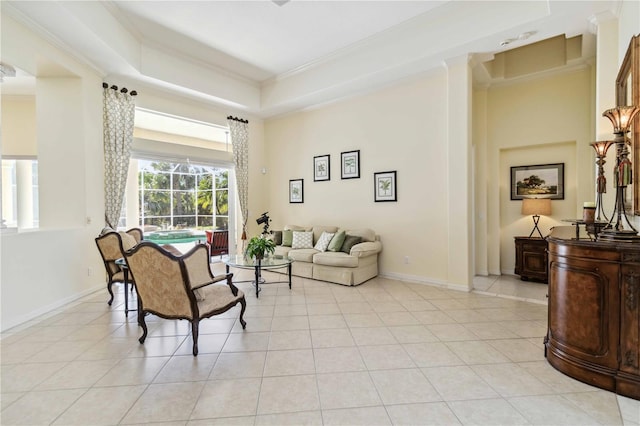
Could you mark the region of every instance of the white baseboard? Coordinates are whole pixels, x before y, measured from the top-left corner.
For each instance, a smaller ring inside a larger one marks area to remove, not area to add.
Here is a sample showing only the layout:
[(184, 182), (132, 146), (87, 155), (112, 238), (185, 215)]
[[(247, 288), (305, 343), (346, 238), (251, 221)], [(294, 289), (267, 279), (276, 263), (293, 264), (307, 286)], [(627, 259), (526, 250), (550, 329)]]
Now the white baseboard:
[(526, 298), (517, 296), (507, 295), (499, 293), (487, 292), (488, 291), (476, 290), (474, 288), (473, 293), (489, 296), (499, 297), (501, 298), (515, 300), (527, 302), (543, 305), (548, 305), (547, 300), (534, 299)]
[(459, 291), (468, 292), (472, 290), (465, 286), (456, 284), (449, 283), (444, 281), (432, 279), (427, 277), (395, 273), (394, 271), (389, 273), (384, 273), (378, 274), (385, 278), (395, 279), (397, 280), (415, 283), (423, 284), (431, 286), (450, 289)]
[(104, 284), (100, 284), (76, 294), (42, 307), (29, 313), (22, 315), (7, 322), (3, 322), (1, 325), (1, 330), (3, 333), (15, 327), (17, 327), (37, 318), (50, 312), (89, 295), (105, 288)]

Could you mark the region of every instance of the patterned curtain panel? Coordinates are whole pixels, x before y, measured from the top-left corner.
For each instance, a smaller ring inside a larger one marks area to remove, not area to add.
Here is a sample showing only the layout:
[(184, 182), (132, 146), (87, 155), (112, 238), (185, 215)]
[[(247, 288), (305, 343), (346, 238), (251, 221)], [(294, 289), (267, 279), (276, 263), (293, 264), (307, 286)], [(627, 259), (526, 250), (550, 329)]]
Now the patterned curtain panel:
[(248, 121), (229, 116), (228, 120), (233, 150), (238, 195), (242, 217), (242, 228), (243, 252), (244, 250), (244, 240), (246, 240), (246, 226), (248, 218), (248, 200), (249, 160)]
[(128, 94), (126, 88), (118, 92), (117, 87), (103, 84), (103, 124), (104, 158), (105, 208), (105, 224), (115, 230), (119, 221), (124, 197), (133, 136), (135, 107), (134, 99), (135, 91)]

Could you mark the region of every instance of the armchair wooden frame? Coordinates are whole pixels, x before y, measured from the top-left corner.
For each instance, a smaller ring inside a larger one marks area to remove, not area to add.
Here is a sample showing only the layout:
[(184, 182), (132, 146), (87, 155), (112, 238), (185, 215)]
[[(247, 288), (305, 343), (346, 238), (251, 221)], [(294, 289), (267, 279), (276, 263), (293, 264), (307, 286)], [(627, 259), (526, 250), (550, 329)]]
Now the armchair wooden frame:
[(243, 329), (247, 326), (243, 317), (246, 307), (245, 295), (232, 282), (233, 273), (228, 273), (214, 278), (209, 265), (208, 248), (203, 244), (198, 244), (184, 255), (177, 256), (150, 242), (142, 242), (124, 255), (130, 271), (136, 281), (136, 289), (138, 297), (138, 322), (144, 332), (138, 341), (143, 344), (147, 336), (147, 327), (144, 316), (148, 313), (167, 319), (187, 319), (191, 324), (194, 356), (198, 355), (198, 341), (199, 321), (225, 312), (240, 303), (241, 307), (239, 319)]
[[(115, 263), (116, 260), (124, 257), (124, 249), (121, 236), (117, 231), (110, 231), (98, 236), (95, 240), (98, 249), (104, 264), (107, 275), (107, 289), (110, 295), (108, 305), (112, 304), (114, 298), (114, 294), (112, 290), (113, 283), (118, 282), (125, 283), (124, 273), (121, 267)], [(143, 233), (141, 229), (137, 228), (131, 228), (125, 232), (135, 238), (137, 244), (143, 240)], [(129, 283), (135, 285), (134, 280), (130, 278)]]

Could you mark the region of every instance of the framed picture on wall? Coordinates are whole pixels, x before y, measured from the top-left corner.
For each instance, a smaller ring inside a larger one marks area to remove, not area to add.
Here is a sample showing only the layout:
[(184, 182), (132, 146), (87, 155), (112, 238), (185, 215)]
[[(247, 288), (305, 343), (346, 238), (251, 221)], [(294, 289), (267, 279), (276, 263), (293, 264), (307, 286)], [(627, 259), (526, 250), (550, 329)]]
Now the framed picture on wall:
[(314, 181), (326, 181), (330, 180), (330, 155), (324, 155), (320, 156), (314, 156)]
[(393, 202), (397, 201), (397, 193), (396, 188), (397, 184), (396, 177), (396, 171), (389, 171), (383, 172), (374, 173), (374, 198), (375, 202)]
[(360, 150), (353, 150), (355, 151), (341, 152), (341, 179), (345, 179), (360, 178)]
[(303, 179), (289, 180), (289, 193), (290, 203), (303, 203)]
[(521, 200), (525, 198), (537, 198), (564, 199), (564, 163), (553, 164), (522, 166), (511, 167), (511, 200)]

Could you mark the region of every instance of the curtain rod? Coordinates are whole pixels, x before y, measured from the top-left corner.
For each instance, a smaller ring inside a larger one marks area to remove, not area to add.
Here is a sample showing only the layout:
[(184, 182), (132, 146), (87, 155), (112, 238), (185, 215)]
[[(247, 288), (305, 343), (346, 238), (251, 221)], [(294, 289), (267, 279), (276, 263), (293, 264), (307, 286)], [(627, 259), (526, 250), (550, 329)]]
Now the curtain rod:
[[(128, 91), (128, 89), (123, 87), (120, 91), (122, 93), (126, 94)], [(136, 96), (137, 94), (138, 93), (134, 90), (133, 89), (130, 93), (131, 96)], [(107, 83), (103, 82), (102, 85), (103, 88), (108, 88), (109, 86)], [(116, 85), (112, 85), (110, 88), (114, 90), (118, 90), (118, 88)]]
[(248, 120), (231, 116), (228, 116), (227, 119), (229, 120), (233, 120), (248, 124), (249, 123)]

